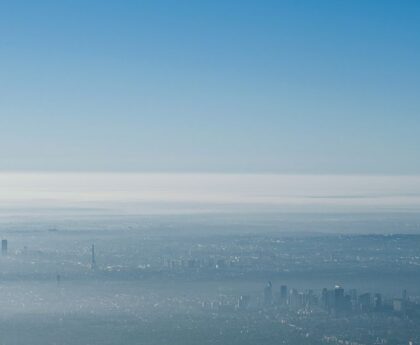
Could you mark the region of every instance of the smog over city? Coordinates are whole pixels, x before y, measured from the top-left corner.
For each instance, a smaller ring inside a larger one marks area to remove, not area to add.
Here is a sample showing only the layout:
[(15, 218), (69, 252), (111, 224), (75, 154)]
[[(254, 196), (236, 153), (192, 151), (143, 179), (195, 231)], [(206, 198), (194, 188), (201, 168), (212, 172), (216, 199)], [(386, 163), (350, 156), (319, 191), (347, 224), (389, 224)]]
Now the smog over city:
[(420, 3), (413, 1), (291, 1), (236, 1), (140, 0), (38, 1), (0, 1), (0, 345), (306, 345), (420, 345)]

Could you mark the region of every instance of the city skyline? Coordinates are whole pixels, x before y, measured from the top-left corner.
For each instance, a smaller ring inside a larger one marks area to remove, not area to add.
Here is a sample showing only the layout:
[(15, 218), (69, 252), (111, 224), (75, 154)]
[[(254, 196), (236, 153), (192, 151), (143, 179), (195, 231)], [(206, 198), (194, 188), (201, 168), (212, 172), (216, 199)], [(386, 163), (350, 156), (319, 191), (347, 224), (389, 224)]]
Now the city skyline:
[(420, 0), (55, 0), (0, 0), (0, 345), (281, 345), (420, 345)]

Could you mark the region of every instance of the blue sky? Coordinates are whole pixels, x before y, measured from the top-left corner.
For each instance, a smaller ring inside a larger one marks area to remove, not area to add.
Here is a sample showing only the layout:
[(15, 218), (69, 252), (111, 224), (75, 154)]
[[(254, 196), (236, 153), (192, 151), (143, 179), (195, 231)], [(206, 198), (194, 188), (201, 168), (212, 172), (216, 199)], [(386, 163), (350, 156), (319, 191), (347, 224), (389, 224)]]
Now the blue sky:
[(66, 1), (16, 1), (0, 1), (0, 170), (216, 172), (253, 172), (353, 174), (420, 174), (420, 3), (416, 1), (216, 1)]

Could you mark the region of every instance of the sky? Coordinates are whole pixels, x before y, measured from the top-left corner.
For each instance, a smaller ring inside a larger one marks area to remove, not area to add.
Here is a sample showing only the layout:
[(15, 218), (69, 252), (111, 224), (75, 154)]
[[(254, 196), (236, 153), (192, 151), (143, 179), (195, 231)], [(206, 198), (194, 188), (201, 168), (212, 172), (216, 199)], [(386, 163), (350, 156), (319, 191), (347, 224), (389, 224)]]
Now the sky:
[(333, 1), (216, 0), (208, 1), (53, 0), (25, 1), (0, 1), (0, 171), (185, 172), (312, 174), (351, 174), (420, 175), (420, 1), (375, 0)]

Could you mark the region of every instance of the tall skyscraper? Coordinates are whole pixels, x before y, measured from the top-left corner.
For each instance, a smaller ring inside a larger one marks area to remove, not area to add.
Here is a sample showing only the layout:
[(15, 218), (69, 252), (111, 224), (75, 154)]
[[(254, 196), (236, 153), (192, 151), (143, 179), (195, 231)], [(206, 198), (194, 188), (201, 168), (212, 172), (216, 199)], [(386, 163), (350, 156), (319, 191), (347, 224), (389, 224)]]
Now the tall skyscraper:
[(91, 251), (91, 267), (92, 269), (96, 268), (96, 262), (95, 253), (95, 249), (94, 244), (92, 244)]
[(266, 305), (270, 305), (272, 302), (272, 284), (270, 280), (264, 289), (264, 304)]
[(322, 306), (326, 309), (328, 309), (328, 290), (327, 288), (323, 288), (322, 290), (321, 299)]
[(8, 243), (7, 239), (3, 239), (2, 242), (2, 254), (3, 256), (7, 255), (8, 247)]
[(375, 310), (380, 310), (382, 307), (382, 295), (380, 293), (376, 293), (374, 296), (374, 306)]
[(281, 304), (286, 304), (288, 297), (288, 290), (286, 285), (282, 285), (280, 289), (280, 300)]
[(292, 289), (290, 290), (289, 299), (289, 306), (293, 309), (298, 309), (302, 307), (303, 305), (303, 294), (301, 293), (296, 289)]
[(334, 307), (336, 312), (342, 312), (344, 309), (345, 300), (344, 297), (344, 289), (339, 286), (336, 286), (334, 290)]
[(360, 295), (358, 299), (359, 304), (361, 312), (366, 312), (370, 311), (371, 307), (371, 294), (369, 293), (365, 293), (361, 295)]

